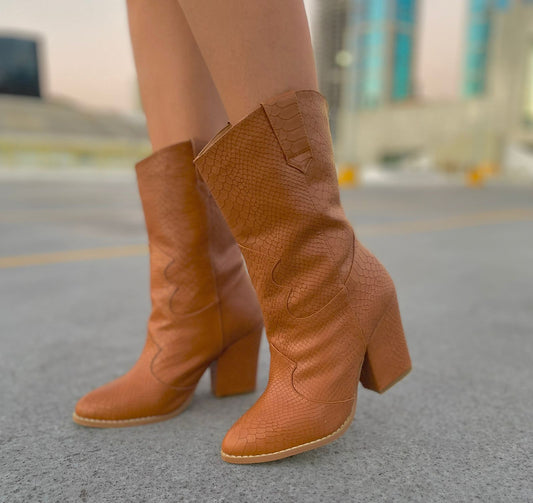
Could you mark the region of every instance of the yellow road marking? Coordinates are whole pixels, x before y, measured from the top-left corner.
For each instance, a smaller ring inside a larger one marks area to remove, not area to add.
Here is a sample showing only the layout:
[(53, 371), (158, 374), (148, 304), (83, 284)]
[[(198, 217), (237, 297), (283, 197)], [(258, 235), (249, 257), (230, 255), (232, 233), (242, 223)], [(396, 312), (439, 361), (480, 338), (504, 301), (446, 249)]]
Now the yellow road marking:
[(0, 269), (7, 268), (12, 268), (28, 266), (95, 260), (147, 255), (148, 250), (148, 246), (138, 244), (132, 245), (86, 249), (72, 250), (57, 252), (24, 255), (0, 257)]
[(59, 221), (70, 220), (78, 218), (100, 216), (102, 215), (107, 216), (110, 212), (123, 214), (130, 213), (138, 214), (140, 219), (142, 217), (137, 207), (133, 208), (124, 206), (119, 208), (103, 207), (77, 208), (50, 208), (31, 210), (13, 210), (0, 212), (0, 223), (36, 223), (44, 221)]
[[(516, 222), (533, 221), (533, 209), (522, 209), (498, 210), (489, 212), (466, 214), (443, 218), (389, 223), (370, 225), (361, 225), (356, 228), (357, 234), (365, 236), (394, 235), (399, 235), (450, 230), (508, 222)], [(148, 247), (143, 244), (97, 248), (12, 256), (0, 257), (0, 269), (50, 264), (139, 256), (145, 256), (148, 252)]]
[(437, 219), (417, 220), (411, 221), (359, 226), (356, 230), (361, 234), (366, 236), (381, 235), (391, 235), (421, 233), (428, 232), (450, 230), (508, 222), (514, 222), (533, 221), (533, 209), (512, 209), (510, 210), (505, 210), (466, 214)]

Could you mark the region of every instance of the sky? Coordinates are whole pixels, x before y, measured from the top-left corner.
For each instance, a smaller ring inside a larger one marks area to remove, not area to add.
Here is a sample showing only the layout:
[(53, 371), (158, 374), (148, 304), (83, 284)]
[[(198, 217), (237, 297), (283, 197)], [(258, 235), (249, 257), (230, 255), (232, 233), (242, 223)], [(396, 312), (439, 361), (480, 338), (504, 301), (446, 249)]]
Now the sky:
[[(43, 87), (47, 96), (73, 101), (84, 106), (117, 111), (130, 111), (139, 105), (134, 66), (129, 41), (125, 0), (94, 0), (86, 1), (64, 0), (0, 0), (0, 34), (27, 35), (41, 39), (42, 55)], [(418, 46), (416, 54), (415, 84), (418, 95), (428, 99), (441, 100), (452, 99), (458, 95), (462, 63), (461, 47), (463, 42), (466, 7), (466, 0), (419, 0), (419, 17)], [(313, 17), (313, 3), (320, 0), (306, 0), (309, 16)]]
[(465, 38), (467, 15), (467, 0), (421, 0), (418, 12), (419, 20), (417, 38), (417, 47), (414, 80), (418, 95), (424, 99), (445, 100), (456, 98), (460, 95), (464, 57), (463, 50)]
[(68, 98), (85, 105), (114, 110), (129, 110), (137, 103), (137, 97), (135, 71), (129, 41), (125, 0), (0, 0), (0, 33), (37, 35), (42, 40), (42, 70), (44, 74), (44, 92), (50, 96)]

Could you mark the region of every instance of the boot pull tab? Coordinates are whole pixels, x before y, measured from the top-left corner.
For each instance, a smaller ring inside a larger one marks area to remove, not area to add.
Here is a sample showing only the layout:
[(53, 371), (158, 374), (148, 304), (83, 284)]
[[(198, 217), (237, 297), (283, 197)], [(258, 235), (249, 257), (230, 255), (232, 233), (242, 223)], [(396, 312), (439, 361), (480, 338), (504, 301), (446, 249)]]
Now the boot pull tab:
[(288, 164), (305, 174), (312, 158), (312, 153), (305, 128), (303, 117), (300, 111), (296, 94), (293, 90), (277, 97), (273, 102), (261, 104), (264, 110), (281, 147)]

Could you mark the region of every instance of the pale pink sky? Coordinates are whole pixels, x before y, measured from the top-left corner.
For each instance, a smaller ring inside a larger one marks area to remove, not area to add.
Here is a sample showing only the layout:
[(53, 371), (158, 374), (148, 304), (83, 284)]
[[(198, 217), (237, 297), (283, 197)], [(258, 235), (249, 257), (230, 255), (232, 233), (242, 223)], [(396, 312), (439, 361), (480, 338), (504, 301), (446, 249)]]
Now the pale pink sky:
[(45, 91), (50, 95), (69, 98), (86, 105), (117, 110), (129, 110), (134, 105), (136, 93), (135, 74), (129, 43), (125, 0), (0, 0), (0, 32), (22, 30), (27, 33), (40, 35), (43, 41), (43, 70), (45, 70)]
[[(135, 74), (129, 43), (125, 1), (106, 0), (75, 1), (71, 0), (0, 0), (0, 33), (23, 33), (40, 36), (43, 42), (43, 64), (45, 92), (51, 96), (70, 99), (84, 105), (115, 110), (131, 110), (137, 102)], [(420, 0), (420, 21), (415, 79), (418, 94), (431, 99), (450, 99), (458, 95), (462, 63), (461, 46), (463, 42), (466, 5), (466, 0)], [(313, 0), (307, 2), (312, 17)]]
[(467, 10), (467, 0), (420, 0), (419, 5), (419, 24), (417, 38), (417, 47), (414, 79), (417, 95), (429, 99), (452, 99), (459, 96), (464, 58), (463, 50), (465, 37)]

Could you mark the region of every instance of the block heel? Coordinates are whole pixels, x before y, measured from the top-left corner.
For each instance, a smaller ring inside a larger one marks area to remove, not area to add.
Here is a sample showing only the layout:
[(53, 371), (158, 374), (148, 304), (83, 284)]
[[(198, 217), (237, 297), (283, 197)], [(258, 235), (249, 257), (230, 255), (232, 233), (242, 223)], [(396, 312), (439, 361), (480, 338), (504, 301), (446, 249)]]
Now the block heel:
[(212, 363), (210, 367), (211, 383), (211, 390), (214, 396), (221, 397), (252, 392), (255, 390), (259, 351), (260, 344), (262, 333), (262, 326), (227, 347), (217, 360)]
[(371, 338), (367, 348), (360, 376), (360, 382), (366, 388), (382, 394), (407, 375), (411, 369), (411, 362), (405, 338), (396, 295), (395, 295), (386, 309)]

